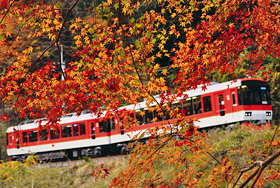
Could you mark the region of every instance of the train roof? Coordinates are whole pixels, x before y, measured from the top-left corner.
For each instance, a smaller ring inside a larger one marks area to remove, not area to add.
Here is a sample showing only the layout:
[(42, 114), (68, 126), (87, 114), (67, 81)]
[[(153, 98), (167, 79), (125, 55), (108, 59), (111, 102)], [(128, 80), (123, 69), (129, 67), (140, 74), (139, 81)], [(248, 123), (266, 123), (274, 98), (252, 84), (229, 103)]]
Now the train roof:
[[(67, 114), (67, 116), (63, 117), (60, 118), (59, 124), (64, 124), (71, 123), (76, 121), (80, 121), (92, 119), (98, 118), (99, 117), (95, 115), (90, 113), (83, 113), (79, 116), (76, 115), (76, 113), (69, 113), (71, 114)], [(33, 129), (38, 128), (39, 124), (37, 122), (40, 120), (42, 120), (42, 125), (45, 125), (46, 123), (45, 119), (35, 119), (33, 120), (28, 120), (20, 123), (19, 125), (10, 127), (7, 129), (7, 133), (12, 132), (13, 132), (15, 128), (15, 130), (22, 130)]]
[[(260, 80), (258, 79), (237, 79), (237, 80), (225, 82), (223, 83), (214, 82), (210, 82), (210, 85), (207, 86), (206, 90), (202, 90), (202, 88), (203, 84), (196, 87), (198, 88), (194, 89), (185, 92), (183, 93), (188, 95), (188, 97), (192, 97), (202, 95), (208, 93), (216, 92), (219, 91), (230, 88), (234, 88), (238, 86), (241, 86), (241, 82), (245, 80)], [(144, 102), (141, 102), (135, 105), (131, 105), (123, 107), (122, 108), (130, 109), (132, 110), (136, 110), (140, 109), (147, 108), (145, 100)], [(160, 100), (159, 95), (155, 95), (157, 96), (154, 96), (158, 103)], [(151, 106), (157, 105), (156, 104), (155, 102), (150, 105)], [(176, 100), (180, 100), (184, 98), (179, 98)], [(261, 79), (260, 81), (262, 81)]]
[[(199, 85), (195, 90), (190, 90), (183, 93), (186, 94), (190, 97), (202, 95), (208, 93), (210, 93), (220, 91), (225, 89), (234, 88), (240, 86), (241, 86), (242, 81), (254, 80), (257, 81), (263, 81), (264, 83), (264, 80), (251, 78), (246, 78), (248, 79), (239, 79), (222, 83), (212, 82), (207, 87), (205, 91), (201, 89), (203, 85)], [(60, 119), (59, 124), (63, 124), (70, 123), (77, 121), (82, 121), (92, 119), (99, 118), (104, 116), (106, 112), (103, 112), (103, 115), (99, 116), (99, 117), (93, 114), (89, 113), (89, 111), (85, 111), (79, 116), (77, 116), (76, 113), (72, 113), (68, 114)], [(33, 120), (27, 120), (23, 122), (16, 126), (9, 127), (7, 130), (7, 133), (12, 132), (15, 130), (21, 130), (34, 129), (38, 127), (39, 126), (37, 122), (37, 121), (41, 119), (35, 119)], [(146, 100), (137, 104), (133, 104), (121, 107), (118, 109), (136, 110), (143, 109), (147, 108), (146, 104)], [(160, 101), (159, 95), (156, 95), (158, 96), (154, 96), (158, 103)], [(42, 125), (44, 125), (46, 119), (42, 119), (43, 120)], [(149, 106), (153, 106), (157, 104), (156, 103), (154, 103)], [(178, 98), (179, 101), (183, 98)]]

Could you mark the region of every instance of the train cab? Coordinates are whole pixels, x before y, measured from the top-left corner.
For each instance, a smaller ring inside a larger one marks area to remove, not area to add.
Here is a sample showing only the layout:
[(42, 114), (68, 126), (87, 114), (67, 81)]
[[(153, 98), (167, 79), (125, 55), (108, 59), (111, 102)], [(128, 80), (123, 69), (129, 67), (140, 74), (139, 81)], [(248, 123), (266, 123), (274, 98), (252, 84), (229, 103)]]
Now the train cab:
[(261, 122), (259, 123), (264, 123), (268, 120), (271, 120), (272, 116), (272, 110), (270, 94), (270, 89), (269, 85), (265, 82), (256, 80), (243, 80), (241, 86), (237, 86), (238, 94), (238, 99), (239, 109), (244, 111), (244, 119), (248, 120), (252, 119), (253, 120), (258, 120)]

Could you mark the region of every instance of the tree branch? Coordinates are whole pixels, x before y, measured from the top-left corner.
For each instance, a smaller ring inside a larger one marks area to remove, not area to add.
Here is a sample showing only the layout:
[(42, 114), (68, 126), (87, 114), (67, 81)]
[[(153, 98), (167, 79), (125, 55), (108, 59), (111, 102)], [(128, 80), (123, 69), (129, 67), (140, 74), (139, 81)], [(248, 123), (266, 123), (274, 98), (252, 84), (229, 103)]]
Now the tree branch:
[(233, 187), (235, 187), (237, 183), (240, 179), (240, 178), (243, 173), (248, 171), (252, 169), (258, 165), (259, 165), (259, 168), (255, 170), (253, 174), (247, 178), (245, 182), (244, 181), (240, 187), (240, 188), (245, 187), (255, 176), (255, 178), (251, 186), (251, 188), (254, 187), (258, 180), (263, 170), (274, 160), (278, 157), (280, 156), (280, 150), (277, 151), (266, 159), (267, 160), (261, 161), (256, 161), (253, 163), (248, 167), (241, 170), (240, 169), (240, 173), (241, 173), (239, 177), (235, 183)]
[(0, 24), (1, 24), (9, 11), (11, 7), (15, 1), (15, 0), (10, 4), (10, 6), (9, 7), (2, 18), (0, 22)]
[(45, 53), (47, 51), (56, 43), (58, 43), (63, 29), (65, 25), (66, 21), (68, 17), (69, 12), (74, 8), (79, 1), (80, 0), (76, 0), (73, 4), (67, 11), (65, 16), (61, 27), (55, 41), (54, 41), (46, 48), (45, 49), (42, 53), (32, 64), (29, 70), (31, 70), (35, 65), (41, 58)]
[(280, 124), (278, 124), (274, 132), (273, 137), (272, 137), (269, 145), (267, 149), (269, 149), (270, 148), (275, 137), (278, 129), (280, 125)]

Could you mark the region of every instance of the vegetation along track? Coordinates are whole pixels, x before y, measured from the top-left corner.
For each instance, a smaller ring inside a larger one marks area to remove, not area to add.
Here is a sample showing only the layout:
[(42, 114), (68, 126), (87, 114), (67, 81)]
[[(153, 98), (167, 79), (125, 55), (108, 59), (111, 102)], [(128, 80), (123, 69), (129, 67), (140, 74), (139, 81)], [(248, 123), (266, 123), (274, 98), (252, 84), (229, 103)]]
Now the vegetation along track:
[[(36, 165), (33, 166), (39, 168), (52, 167), (63, 167), (67, 166), (83, 164), (87, 159), (80, 159), (76, 160), (71, 160), (55, 162), (43, 162), (39, 163)], [(117, 160), (125, 158), (126, 155), (107, 155), (109, 156), (105, 156), (93, 158), (87, 158), (93, 162), (100, 163), (106, 162), (110, 160), (114, 160), (117, 159)]]

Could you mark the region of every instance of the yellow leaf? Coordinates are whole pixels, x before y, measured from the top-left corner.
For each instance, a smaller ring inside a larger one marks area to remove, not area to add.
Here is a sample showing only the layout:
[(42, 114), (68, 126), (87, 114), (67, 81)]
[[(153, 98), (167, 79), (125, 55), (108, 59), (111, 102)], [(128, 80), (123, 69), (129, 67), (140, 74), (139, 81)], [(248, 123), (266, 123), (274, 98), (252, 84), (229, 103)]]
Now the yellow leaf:
[(124, 7), (122, 11), (125, 15), (127, 11), (128, 10)]
[(185, 22), (181, 22), (180, 25), (180, 26), (185, 27), (186, 23)]
[(155, 55), (160, 58), (162, 57), (162, 54), (159, 52)]
[(273, 147), (274, 146), (278, 145), (278, 141), (276, 140), (275, 139), (272, 143)]
[(167, 69), (163, 69), (162, 72), (163, 75), (167, 75), (168, 71)]
[(15, 40), (17, 43), (18, 41), (21, 37), (17, 36)]
[(78, 19), (77, 17), (75, 21), (78, 23), (82, 21), (80, 17), (78, 17)]
[(163, 44), (159, 44), (159, 46), (158, 46), (160, 50), (163, 50), (164, 49), (164, 45)]
[(49, 52), (47, 51), (43, 54), (46, 56), (50, 55), (49, 54)]
[(140, 111), (140, 115), (143, 116), (145, 115), (145, 112), (144, 111)]
[(171, 16), (171, 18), (173, 18), (178, 14), (175, 13), (174, 12)]
[(167, 57), (170, 57), (170, 54), (168, 53), (163, 54)]

